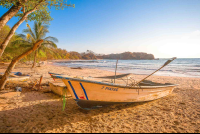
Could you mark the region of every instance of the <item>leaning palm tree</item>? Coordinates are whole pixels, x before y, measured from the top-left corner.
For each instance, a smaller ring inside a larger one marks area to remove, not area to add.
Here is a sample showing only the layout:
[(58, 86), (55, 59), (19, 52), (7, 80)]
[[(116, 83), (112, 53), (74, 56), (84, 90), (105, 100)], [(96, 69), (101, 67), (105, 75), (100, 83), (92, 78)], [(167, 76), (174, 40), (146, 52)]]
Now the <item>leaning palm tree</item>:
[(25, 29), (24, 28), (23, 33), (26, 33), (26, 35), (22, 34), (17, 35), (23, 40), (18, 40), (12, 43), (15, 44), (20, 42), (18, 41), (22, 42), (23, 47), (27, 47), (27, 48), (32, 46), (36, 41), (37, 43), (37, 41), (42, 39), (43, 41), (43, 42), (40, 47), (36, 50), (34, 56), (34, 60), (32, 68), (35, 67), (37, 56), (40, 51), (44, 51), (43, 52), (47, 51), (47, 49), (50, 51), (52, 51), (52, 48), (57, 48), (56, 44), (54, 43), (58, 42), (58, 39), (54, 37), (49, 36), (47, 37), (46, 38), (46, 34), (49, 33), (48, 26), (46, 25), (44, 25), (40, 22), (35, 21), (34, 24), (34, 26), (32, 30), (31, 28), (27, 23), (27, 29)]

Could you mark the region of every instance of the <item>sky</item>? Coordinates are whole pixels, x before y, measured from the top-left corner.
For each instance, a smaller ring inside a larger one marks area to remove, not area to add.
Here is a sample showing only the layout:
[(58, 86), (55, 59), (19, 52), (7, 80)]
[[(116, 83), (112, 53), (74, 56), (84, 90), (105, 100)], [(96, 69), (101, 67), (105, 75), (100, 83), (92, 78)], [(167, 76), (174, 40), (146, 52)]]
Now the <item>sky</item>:
[[(152, 54), (157, 58), (169, 58), (173, 57), (184, 58), (200, 58), (200, 0), (68, 0), (68, 3), (75, 4), (75, 8), (67, 8), (63, 10), (59, 10), (51, 9), (51, 15), (54, 20), (50, 22), (49, 31), (51, 32), (47, 35), (57, 37), (60, 42), (57, 43), (58, 47), (70, 51), (84, 52), (87, 50), (91, 50), (96, 53), (104, 54), (128, 52), (144, 52)], [(16, 31), (18, 33), (22, 33), (22, 30), (26, 28), (26, 24), (24, 21)], [(12, 18), (7, 24), (11, 27), (19, 20), (16, 18)], [(2, 16), (8, 9), (0, 7), (0, 16)], [(33, 26), (33, 22), (28, 22), (30, 26)]]

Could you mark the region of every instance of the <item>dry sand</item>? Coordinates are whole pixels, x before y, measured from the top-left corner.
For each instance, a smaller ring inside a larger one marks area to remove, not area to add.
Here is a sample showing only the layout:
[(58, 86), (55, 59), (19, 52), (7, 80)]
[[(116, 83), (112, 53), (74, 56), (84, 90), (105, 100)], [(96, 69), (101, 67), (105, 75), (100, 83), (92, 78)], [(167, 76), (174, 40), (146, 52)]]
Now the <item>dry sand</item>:
[[(42, 91), (32, 91), (26, 86), (21, 88), (24, 90), (21, 93), (17, 92), (0, 93), (0, 133), (17, 132), (56, 132), (60, 133), (73, 132), (128, 132), (157, 132), (155, 133), (164, 132), (200, 132), (200, 78), (175, 77), (163, 76), (153, 76), (148, 79), (157, 82), (179, 84), (172, 94), (166, 97), (156, 100), (150, 102), (116, 105), (88, 111), (80, 109), (72, 98), (68, 99), (65, 111), (62, 111), (62, 102), (60, 97), (52, 93), (46, 93)], [(32, 79), (37, 77), (38, 81), (40, 76), (43, 75), (43, 84), (51, 80), (48, 71), (56, 73), (63, 73), (71, 75), (94, 76), (100, 76), (111, 75), (115, 74), (112, 72), (94, 69), (71, 69), (67, 67), (61, 67), (50, 65), (41, 66), (31, 70), (29, 66), (24, 66), (20, 65), (13, 71), (20, 71), (27, 74), (32, 75)], [(134, 75), (134, 77), (137, 81), (145, 77), (142, 75)], [(4, 71), (6, 67), (4, 66), (0, 66), (0, 72)], [(6, 90), (2, 92), (8, 92)]]

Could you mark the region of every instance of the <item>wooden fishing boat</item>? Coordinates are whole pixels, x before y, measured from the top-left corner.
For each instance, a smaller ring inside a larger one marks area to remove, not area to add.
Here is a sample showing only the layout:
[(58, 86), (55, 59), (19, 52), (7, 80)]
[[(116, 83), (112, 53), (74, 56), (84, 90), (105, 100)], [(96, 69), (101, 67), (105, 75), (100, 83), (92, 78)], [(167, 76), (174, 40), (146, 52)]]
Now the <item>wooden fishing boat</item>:
[(53, 78), (62, 79), (62, 80), (65, 84), (69, 90), (72, 96), (79, 106), (84, 109), (92, 109), (105, 106), (106, 105), (122, 103), (126, 103), (141, 102), (154, 100), (168, 95), (172, 92), (176, 85), (168, 83), (163, 84), (151, 82), (150, 81), (142, 82), (137, 86), (130, 86), (121, 84), (111, 83), (101, 82), (96, 79), (97, 80), (90, 80), (74, 78), (68, 76), (62, 75), (53, 75)]
[[(116, 75), (116, 70), (115, 71), (115, 75), (113, 76), (99, 77), (94, 78), (78, 77), (74, 77), (67, 75), (63, 75), (51, 74), (51, 76), (55, 79), (61, 79), (65, 84), (69, 90), (72, 96), (79, 106), (84, 109), (92, 109), (105, 106), (106, 105), (124, 103), (142, 102), (149, 101), (161, 98), (166, 96), (172, 93), (173, 89), (177, 86), (175, 84), (167, 83), (163, 84), (145, 80), (146, 79), (162, 68), (167, 65), (176, 58), (174, 57), (166, 62), (164, 65), (154, 72), (143, 79), (141, 81), (137, 82), (129, 76), (131, 74), (128, 74)], [(119, 80), (120, 79), (126, 83), (124, 84), (120, 83)], [(110, 81), (108, 80), (102, 80), (105, 79), (110, 79)], [(117, 70), (117, 62), (116, 64), (116, 68)], [(126, 76), (126, 79), (122, 79), (125, 78)]]
[(61, 82), (57, 81), (59, 82), (49, 82), (49, 84), (51, 91), (60, 96), (64, 96), (63, 95), (66, 97), (71, 97), (71, 93), (70, 92), (63, 82)]
[(55, 78), (52, 77), (54, 75), (63, 75), (61, 74), (49, 72), (48, 73), (53, 79), (53, 80), (58, 82), (62, 82), (62, 80)]

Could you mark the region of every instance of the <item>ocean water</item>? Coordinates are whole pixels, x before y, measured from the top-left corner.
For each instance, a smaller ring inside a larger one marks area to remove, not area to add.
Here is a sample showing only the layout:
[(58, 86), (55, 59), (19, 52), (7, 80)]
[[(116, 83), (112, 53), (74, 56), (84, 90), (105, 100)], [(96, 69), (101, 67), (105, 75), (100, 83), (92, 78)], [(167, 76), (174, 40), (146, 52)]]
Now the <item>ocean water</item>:
[[(165, 76), (171, 76), (190, 77), (196, 77), (200, 78), (200, 58), (177, 58), (159, 71), (154, 74), (154, 75)], [(127, 73), (140, 74), (146, 75), (150, 74), (162, 66), (168, 59), (160, 59), (158, 60), (119, 60), (117, 66), (117, 72), (123, 73)], [(54, 64), (62, 66), (75, 67), (90, 68), (94, 68), (111, 71), (115, 72), (116, 60), (73, 60), (71, 61), (66, 61), (58, 62), (54, 63)]]

